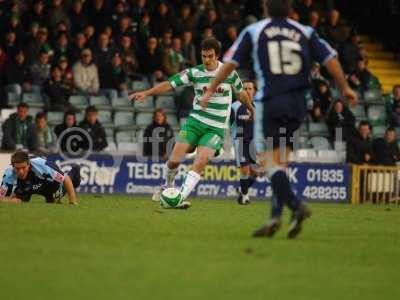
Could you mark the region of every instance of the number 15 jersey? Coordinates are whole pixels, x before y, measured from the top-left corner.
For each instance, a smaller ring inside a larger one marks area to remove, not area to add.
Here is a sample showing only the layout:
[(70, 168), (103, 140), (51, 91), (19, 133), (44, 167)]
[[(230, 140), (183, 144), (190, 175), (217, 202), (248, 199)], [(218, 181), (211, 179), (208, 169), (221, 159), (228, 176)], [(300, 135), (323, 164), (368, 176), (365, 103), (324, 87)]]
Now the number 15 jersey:
[(272, 98), (281, 95), (290, 93), (294, 91), (309, 88), (310, 84), (310, 70), (312, 61), (314, 60), (324, 64), (337, 55), (335, 50), (329, 46), (329, 44), (319, 37), (313, 28), (301, 24), (293, 20), (281, 18), (268, 18), (248, 26), (243, 30), (236, 41), (224, 56), (224, 61), (233, 63), (237, 65), (247, 62), (252, 59), (257, 77), (259, 89), (255, 97), (256, 101)]

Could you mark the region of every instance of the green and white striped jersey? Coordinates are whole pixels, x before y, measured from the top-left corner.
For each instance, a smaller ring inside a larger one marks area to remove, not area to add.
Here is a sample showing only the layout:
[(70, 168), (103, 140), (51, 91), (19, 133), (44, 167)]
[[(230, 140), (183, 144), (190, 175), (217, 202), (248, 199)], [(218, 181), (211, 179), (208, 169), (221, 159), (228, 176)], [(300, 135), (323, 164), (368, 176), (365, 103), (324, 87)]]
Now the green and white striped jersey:
[(218, 66), (216, 70), (212, 71), (207, 71), (203, 64), (185, 70), (169, 78), (169, 81), (173, 88), (176, 88), (182, 86), (193, 86), (195, 94), (193, 105), (193, 109), (189, 115), (207, 125), (223, 129), (228, 128), (229, 118), (231, 110), (232, 96), (232, 92), (238, 93), (243, 90), (243, 84), (236, 71), (233, 71), (218, 87), (216, 91), (212, 96), (209, 101), (207, 108), (202, 109), (199, 103), (200, 98), (212, 81), (223, 64), (218, 61)]

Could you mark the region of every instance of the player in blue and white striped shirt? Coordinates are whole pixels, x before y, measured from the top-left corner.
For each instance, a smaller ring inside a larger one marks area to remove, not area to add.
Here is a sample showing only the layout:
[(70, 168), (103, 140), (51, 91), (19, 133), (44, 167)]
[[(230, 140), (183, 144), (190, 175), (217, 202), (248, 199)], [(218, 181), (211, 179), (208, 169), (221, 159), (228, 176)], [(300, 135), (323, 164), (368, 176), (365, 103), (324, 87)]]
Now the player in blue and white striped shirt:
[(335, 80), (338, 87), (346, 98), (354, 105), (357, 101), (357, 96), (348, 85), (339, 62), (336, 57), (336, 53), (324, 40), (320, 39), (312, 27), (302, 25), (288, 18), (292, 5), (292, 0), (266, 0), (269, 17), (246, 27), (224, 57), (225, 64), (219, 71), (208, 90), (200, 100), (203, 107), (207, 106), (209, 97), (221, 81), (236, 68), (252, 59), (258, 83), (258, 91), (255, 97), (256, 106), (255, 127), (255, 138), (262, 141), (264, 148), (264, 162), (276, 201), (273, 201), (271, 219), (253, 234), (257, 237), (262, 236), (272, 237), (281, 225), (281, 209), (286, 204), (293, 213), (290, 227), (288, 233), (288, 238), (295, 238), (301, 230), (303, 221), (311, 215), (310, 211), (293, 192), (286, 174), (287, 157), (293, 142), (293, 133), (299, 128), (307, 113), (306, 100), (310, 92), (310, 71), (311, 65), (314, 60), (324, 65)]

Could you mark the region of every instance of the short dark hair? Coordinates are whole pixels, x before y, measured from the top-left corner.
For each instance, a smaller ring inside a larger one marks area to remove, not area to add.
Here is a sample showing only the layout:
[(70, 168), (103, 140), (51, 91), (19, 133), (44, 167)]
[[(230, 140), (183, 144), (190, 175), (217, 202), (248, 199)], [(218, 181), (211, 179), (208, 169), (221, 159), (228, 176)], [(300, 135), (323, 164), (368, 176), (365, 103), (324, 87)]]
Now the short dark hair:
[(210, 50), (214, 49), (216, 55), (219, 55), (221, 51), (221, 43), (216, 39), (212, 37), (210, 38), (204, 39), (201, 44), (201, 50)]
[(46, 113), (42, 112), (38, 112), (35, 117), (36, 122), (37, 120), (45, 118), (46, 120)]
[(385, 133), (390, 132), (395, 132), (396, 134), (396, 129), (393, 127), (388, 127), (385, 131)]
[(243, 84), (248, 83), (252, 83), (254, 87), (255, 90), (257, 90), (257, 85), (256, 81), (248, 79), (244, 80), (243, 79)]
[(51, 74), (52, 73), (56, 70), (59, 70), (61, 73), (62, 71), (60, 67), (61, 66), (55, 65), (53, 65), (50, 70)]
[(91, 112), (95, 112), (96, 114), (98, 111), (98, 109), (93, 105), (91, 105), (87, 107), (85, 111), (85, 114), (87, 114)]
[(273, 18), (285, 18), (289, 16), (292, 8), (292, 0), (267, 0), (266, 3), (267, 11), (269, 16)]
[(17, 105), (17, 109), (21, 108), (25, 108), (29, 109), (29, 105), (27, 103), (23, 102), (22, 102)]
[(69, 115), (70, 115), (76, 116), (76, 114), (74, 110), (71, 109), (64, 112), (64, 118)]
[(47, 51), (43, 49), (41, 51), (40, 49), (39, 56), (45, 55), (48, 55), (49, 54), (48, 51)]
[(158, 113), (164, 114), (163, 115), (165, 119), (165, 124), (167, 121), (167, 116), (165, 110), (162, 108), (157, 108), (153, 113), (153, 123), (155, 120), (155, 118), (157, 114)]
[(358, 124), (358, 129), (359, 129), (364, 126), (368, 126), (370, 130), (371, 128), (371, 126), (369, 122), (364, 120), (365, 121), (360, 121), (359, 126)]
[(70, 115), (74, 117), (76, 123), (76, 115), (75, 111), (71, 109), (72, 110), (68, 110), (64, 112), (63, 122), (65, 123), (65, 121), (68, 115), (69, 117)]
[(29, 156), (28, 152), (21, 150), (17, 150), (11, 157), (11, 164), (14, 165), (16, 163), (22, 163), (26, 162), (29, 163)]

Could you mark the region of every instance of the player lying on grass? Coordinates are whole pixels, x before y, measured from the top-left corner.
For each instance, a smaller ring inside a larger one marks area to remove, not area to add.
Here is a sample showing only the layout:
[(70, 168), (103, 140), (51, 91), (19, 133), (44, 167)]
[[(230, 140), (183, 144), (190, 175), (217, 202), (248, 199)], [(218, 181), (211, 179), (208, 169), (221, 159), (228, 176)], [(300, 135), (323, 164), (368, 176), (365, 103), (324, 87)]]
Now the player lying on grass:
[(75, 192), (75, 188), (79, 187), (81, 179), (80, 174), (80, 167), (76, 165), (72, 168), (68, 174), (64, 174), (54, 163), (50, 162), (43, 158), (39, 157), (29, 157), (28, 153), (19, 149), (11, 156), (11, 166), (6, 169), (3, 176), (3, 180), (0, 189), (0, 202), (5, 202), (18, 203), (30, 201), (32, 195), (36, 194), (44, 196), (47, 203), (61, 202), (62, 197), (67, 193), (70, 204), (78, 204), (78, 200)]
[[(204, 39), (201, 45), (201, 56), (203, 64), (192, 68), (189, 68), (150, 89), (143, 91), (134, 93), (130, 95), (130, 99), (139, 101), (143, 100), (148, 96), (161, 94), (181, 86), (193, 86), (195, 94), (193, 102), (193, 109), (182, 127), (170, 156), (166, 164), (166, 172), (165, 185), (153, 195), (153, 200), (159, 200), (162, 190), (169, 187), (173, 187), (179, 164), (185, 159), (186, 153), (190, 152), (197, 147), (197, 154), (195, 158), (191, 169), (186, 175), (181, 188), (181, 195), (183, 200), (185, 200), (198, 183), (201, 177), (201, 173), (211, 157), (222, 148), (224, 137), (224, 131), (228, 126), (233, 92), (237, 94), (239, 99), (247, 106), (253, 117), (254, 111), (247, 93), (243, 89), (243, 84), (236, 71), (232, 72), (216, 89), (210, 99), (208, 107), (204, 110), (199, 104), (199, 99), (207, 88), (210, 82), (215, 76), (222, 64), (218, 59), (220, 52), (220, 43), (214, 38)], [(190, 206), (190, 202), (184, 201), (181, 206), (186, 208)]]
[[(237, 202), (242, 205), (249, 204), (250, 200), (248, 193), (249, 188), (251, 187), (259, 173), (257, 170), (256, 153), (253, 138), (254, 121), (248, 108), (239, 101), (235, 101), (232, 105), (231, 120), (231, 133), (235, 150), (236, 165), (240, 168), (240, 188), (238, 188), (238, 197)], [(244, 89), (248, 94), (253, 103), (253, 98), (256, 92), (256, 87), (254, 81), (244, 81)]]

